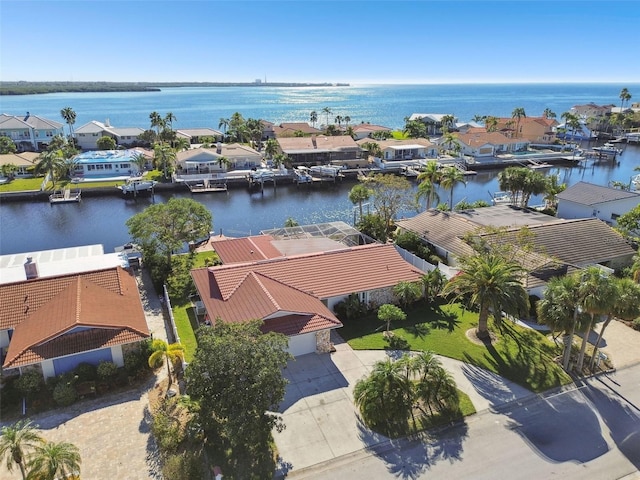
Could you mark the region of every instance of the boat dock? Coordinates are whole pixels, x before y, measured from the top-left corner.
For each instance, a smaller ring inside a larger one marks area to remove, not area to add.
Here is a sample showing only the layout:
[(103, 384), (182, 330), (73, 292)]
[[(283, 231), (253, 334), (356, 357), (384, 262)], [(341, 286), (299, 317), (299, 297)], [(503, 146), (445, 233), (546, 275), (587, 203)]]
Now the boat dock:
[(64, 203), (75, 203), (80, 202), (81, 198), (81, 190), (77, 190), (73, 192), (68, 187), (63, 190), (52, 193), (49, 197), (49, 201), (51, 204)]
[(185, 182), (191, 193), (203, 193), (222, 192), (226, 192), (228, 191), (226, 182), (219, 182), (213, 183), (208, 179), (202, 180), (204, 181), (193, 184)]

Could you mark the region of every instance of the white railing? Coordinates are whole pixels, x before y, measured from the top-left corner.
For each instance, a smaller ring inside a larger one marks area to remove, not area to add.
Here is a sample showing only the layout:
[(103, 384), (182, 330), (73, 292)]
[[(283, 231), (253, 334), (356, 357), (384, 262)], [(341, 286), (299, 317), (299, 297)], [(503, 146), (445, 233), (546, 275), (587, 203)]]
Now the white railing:
[(180, 343), (180, 338), (176, 327), (169, 296), (166, 285), (163, 285), (163, 295), (164, 305), (166, 306), (169, 320), (170, 327), (174, 337), (173, 342), (169, 341), (169, 343)]
[(429, 272), (439, 267), (432, 264), (410, 252), (397, 245), (394, 245), (398, 252), (406, 262), (419, 269), (424, 272)]

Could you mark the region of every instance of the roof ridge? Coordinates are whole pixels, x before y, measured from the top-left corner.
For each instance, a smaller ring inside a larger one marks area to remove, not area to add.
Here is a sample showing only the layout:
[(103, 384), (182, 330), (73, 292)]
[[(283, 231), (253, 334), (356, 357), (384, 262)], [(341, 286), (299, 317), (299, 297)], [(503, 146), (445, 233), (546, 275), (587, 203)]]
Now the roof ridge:
[[(258, 274), (255, 272), (249, 272), (256, 281), (260, 287), (261, 289), (269, 299), (276, 309), (277, 311), (281, 311), (281, 307), (268, 289), (260, 279)], [(271, 277), (263, 276), (266, 278), (270, 278)], [(280, 283), (282, 282), (277, 282)]]

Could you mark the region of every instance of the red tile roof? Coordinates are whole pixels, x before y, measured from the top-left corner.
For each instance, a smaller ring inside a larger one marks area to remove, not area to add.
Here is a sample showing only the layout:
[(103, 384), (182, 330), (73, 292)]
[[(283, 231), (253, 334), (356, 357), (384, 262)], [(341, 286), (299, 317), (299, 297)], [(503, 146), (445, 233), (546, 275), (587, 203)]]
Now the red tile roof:
[(258, 261), (273, 258), (281, 257), (282, 253), (276, 248), (272, 244), (273, 237), (269, 235), (254, 236), (216, 241), (213, 245), (214, 249), (218, 254), (223, 264)]
[[(84, 351), (83, 347), (115, 345), (140, 340), (149, 336), (147, 323), (140, 299), (136, 279), (121, 266), (92, 272), (44, 278), (10, 284), (0, 285), (0, 300), (4, 308), (0, 312), (0, 329), (14, 328), (4, 367), (12, 367), (28, 364), (36, 358), (53, 358), (57, 356)], [(68, 333), (77, 327), (87, 327), (92, 329), (80, 336), (76, 333)]]
[(305, 327), (298, 326), (302, 332), (341, 326), (340, 322), (320, 300), (352, 293), (391, 287), (402, 281), (418, 281), (423, 273), (403, 260), (392, 245), (373, 244), (320, 253), (300, 255), (248, 263), (197, 269), (191, 272), (193, 278), (209, 316), (213, 319), (219, 317), (226, 321), (239, 322), (257, 318), (266, 320), (267, 328), (271, 329), (273, 315), (289, 312), (295, 314), (298, 322), (305, 320), (309, 325)]

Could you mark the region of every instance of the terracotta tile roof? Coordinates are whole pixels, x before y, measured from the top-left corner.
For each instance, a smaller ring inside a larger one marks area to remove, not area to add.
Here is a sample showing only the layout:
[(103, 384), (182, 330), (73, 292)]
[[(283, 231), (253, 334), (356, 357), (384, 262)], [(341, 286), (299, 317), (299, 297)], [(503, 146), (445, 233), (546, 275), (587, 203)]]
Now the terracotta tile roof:
[[(117, 331), (127, 331), (139, 338), (148, 337), (149, 333), (135, 278), (120, 266), (107, 269), (84, 273), (44, 278), (8, 284), (0, 285), (0, 300), (3, 306), (0, 312), (0, 329), (14, 329), (5, 364), (15, 363), (17, 359), (35, 346), (42, 346), (53, 339), (70, 331), (77, 327), (85, 327), (97, 329), (113, 329)], [(121, 338), (128, 338), (127, 334)]]
[(401, 140), (393, 139), (381, 140), (377, 140), (369, 138), (364, 138), (355, 142), (361, 146), (366, 143), (376, 143), (383, 149), (390, 147), (401, 147), (404, 145), (412, 145), (410, 146), (420, 145), (426, 148), (435, 146), (436, 145), (426, 138), (413, 138)]
[(473, 148), (475, 148), (487, 144), (497, 145), (519, 143), (525, 143), (529, 141), (521, 138), (517, 139), (511, 139), (498, 132), (474, 132), (476, 133), (456, 134), (457, 138), (463, 143)]
[(284, 334), (288, 336), (304, 334), (329, 328), (335, 328), (341, 326), (331, 322), (327, 322), (327, 319), (318, 315), (287, 315), (268, 319), (261, 328), (264, 333), (271, 331)]
[(354, 132), (367, 132), (372, 131), (370, 132), (381, 131), (391, 131), (392, 129), (388, 127), (363, 123), (365, 124), (359, 124), (352, 126)]
[(635, 198), (640, 204), (640, 193), (636, 192), (612, 188), (593, 184), (581, 181), (569, 187), (565, 190), (557, 195), (558, 200), (564, 200), (585, 205), (595, 205), (613, 201), (624, 200), (631, 198)]
[[(265, 319), (269, 329), (274, 314), (293, 313), (301, 333), (314, 330), (342, 326), (339, 321), (321, 300), (357, 292), (391, 287), (402, 281), (418, 281), (423, 273), (403, 260), (392, 245), (373, 244), (320, 253), (300, 255), (243, 264), (227, 265), (192, 270), (191, 274), (207, 311), (212, 319), (219, 317), (226, 321), (240, 322), (255, 318)], [(289, 321), (286, 328), (294, 328)], [(305, 326), (300, 326), (305, 316)]]
[(352, 149), (358, 151), (360, 148), (353, 138), (347, 135), (337, 136), (329, 136), (320, 135), (313, 137), (288, 137), (278, 138), (277, 140), (282, 151), (285, 152), (296, 151), (296, 152), (308, 150), (309, 153), (348, 150)]
[(214, 249), (218, 254), (223, 264), (242, 263), (281, 257), (282, 253), (275, 247), (272, 244), (273, 237), (269, 235), (258, 235), (249, 237), (235, 238), (217, 241), (213, 245)]

